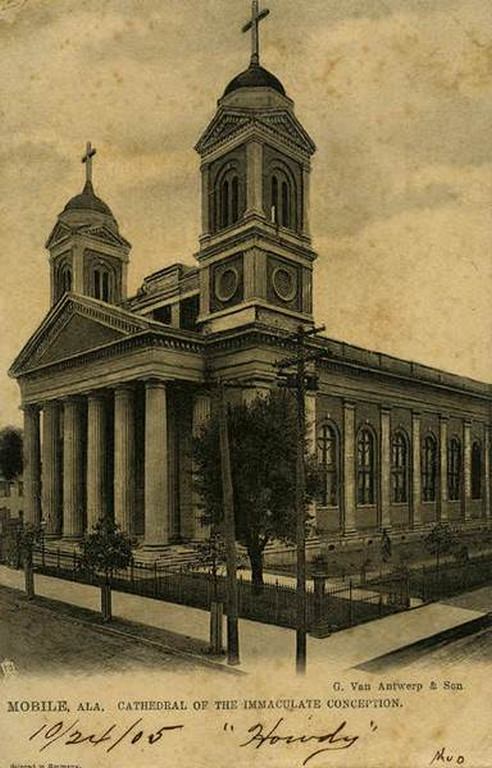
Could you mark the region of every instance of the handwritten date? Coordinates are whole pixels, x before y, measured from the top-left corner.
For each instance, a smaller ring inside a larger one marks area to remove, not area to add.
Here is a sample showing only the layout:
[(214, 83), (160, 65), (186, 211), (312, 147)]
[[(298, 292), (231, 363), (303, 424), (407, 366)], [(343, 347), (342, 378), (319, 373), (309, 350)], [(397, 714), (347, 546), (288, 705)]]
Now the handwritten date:
[(39, 752), (42, 752), (56, 743), (68, 746), (84, 744), (96, 747), (103, 745), (107, 754), (123, 744), (132, 745), (145, 743), (152, 746), (160, 742), (167, 733), (183, 730), (184, 724), (162, 726), (150, 732), (140, 725), (144, 721), (140, 717), (127, 728), (114, 723), (104, 730), (99, 731), (83, 728), (78, 719), (66, 726), (65, 722), (61, 720), (52, 724), (46, 723), (29, 736), (29, 741), (36, 742), (39, 746)]

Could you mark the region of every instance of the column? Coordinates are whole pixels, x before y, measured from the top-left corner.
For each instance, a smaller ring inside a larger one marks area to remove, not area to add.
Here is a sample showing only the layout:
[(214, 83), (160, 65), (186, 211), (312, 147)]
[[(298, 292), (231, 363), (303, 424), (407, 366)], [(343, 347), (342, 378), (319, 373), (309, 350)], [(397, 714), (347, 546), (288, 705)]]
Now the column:
[(135, 450), (135, 394), (132, 385), (123, 385), (116, 388), (114, 395), (114, 420), (114, 506), (115, 520), (123, 532), (127, 533), (131, 538), (134, 534), (135, 494), (135, 467), (136, 463)]
[(104, 392), (93, 392), (88, 395), (87, 429), (87, 529), (89, 533), (99, 519), (107, 514), (106, 434), (106, 397)]
[(157, 380), (150, 380), (146, 382), (145, 404), (145, 545), (149, 547), (161, 546), (168, 543), (169, 537), (169, 506), (168, 491), (169, 487), (168, 468), (167, 399), (166, 382)]
[(178, 301), (177, 303), (171, 305), (171, 325), (174, 327), (180, 328), (181, 324), (181, 305)]
[(380, 476), (381, 488), (380, 499), (381, 511), (380, 524), (382, 529), (387, 529), (391, 527), (391, 515), (390, 511), (391, 495), (391, 439), (390, 435), (391, 429), (390, 419), (391, 409), (385, 406), (381, 406), (380, 415), (381, 437), (380, 468)]
[[(210, 417), (211, 409), (211, 398), (209, 394), (202, 393), (198, 393), (194, 395), (193, 403), (192, 426), (192, 433), (194, 438), (198, 436), (202, 428), (206, 423)], [(210, 530), (210, 526), (202, 524), (201, 517), (203, 513), (200, 507), (200, 498), (198, 493), (193, 486), (194, 533), (195, 538), (201, 540), (208, 538)], [(194, 461), (192, 471), (194, 478), (196, 471), (196, 466)]]
[(343, 448), (343, 527), (344, 534), (356, 530), (355, 511), (355, 492), (356, 488), (355, 465), (355, 404), (345, 401), (343, 407), (343, 421), (344, 425)]
[(263, 205), (263, 148), (260, 142), (256, 141), (252, 141), (247, 144), (246, 151), (247, 163), (246, 198), (246, 210), (245, 215), (258, 214), (264, 216)]
[(62, 525), (61, 512), (62, 508), (61, 485), (61, 457), (59, 448), (60, 424), (60, 405), (55, 401), (45, 403), (43, 410), (42, 470), (42, 509), (43, 517), (46, 522), (45, 533), (47, 537), (57, 537), (61, 535)]
[(471, 515), (471, 453), (472, 449), (471, 442), (471, 422), (465, 420), (463, 434), (464, 441), (463, 464), (463, 483), (462, 506), (462, 515), (464, 519), (469, 519)]
[(179, 438), (179, 430), (176, 397), (176, 393), (173, 392), (171, 397), (168, 391), (167, 429), (168, 481), (168, 537), (170, 541), (178, 541), (181, 535), (181, 524), (179, 490), (179, 480), (180, 468), (178, 444)]
[(40, 500), (41, 481), (40, 474), (40, 430), (39, 407), (35, 405), (26, 405), (24, 409), (23, 459), (24, 501), (24, 521), (29, 524), (36, 525), (40, 522), (41, 515)]
[(77, 538), (83, 536), (84, 511), (83, 506), (84, 502), (83, 493), (83, 442), (81, 401), (77, 398), (68, 398), (64, 404), (63, 436), (63, 538)]
[(442, 521), (447, 520), (447, 472), (448, 468), (447, 463), (448, 424), (448, 417), (439, 415), (439, 434), (440, 438), (439, 442), (440, 458), (439, 488), (438, 505), (438, 519)]
[(412, 494), (411, 498), (412, 500), (412, 525), (418, 527), (422, 522), (422, 506), (421, 471), (421, 418), (419, 413), (413, 412), (412, 417)]
[(484, 435), (484, 494), (485, 516), (490, 521), (491, 513), (491, 485), (490, 462), (490, 450), (491, 446), (490, 435), (490, 427), (485, 424)]

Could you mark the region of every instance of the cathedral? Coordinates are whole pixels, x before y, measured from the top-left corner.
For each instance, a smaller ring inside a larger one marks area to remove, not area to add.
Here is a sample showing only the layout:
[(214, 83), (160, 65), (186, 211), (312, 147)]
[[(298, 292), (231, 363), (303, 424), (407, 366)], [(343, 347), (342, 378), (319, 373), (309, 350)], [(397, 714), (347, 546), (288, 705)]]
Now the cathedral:
[[(192, 440), (211, 412), (210, 380), (238, 381), (230, 397), (249, 399), (278, 385), (277, 361), (293, 351), (291, 335), (300, 325), (312, 329), (316, 258), (309, 224), (311, 163), (316, 149), (281, 81), (260, 64), (258, 26), (266, 14), (253, 1), (251, 64), (225, 86), (214, 116), (196, 143), (201, 175), (201, 233), (194, 265), (175, 263), (145, 277), (135, 296), (127, 295), (127, 274), (131, 248), (108, 205), (95, 192), (92, 179), (94, 148), (86, 145), (84, 189), (65, 204), (47, 241), (51, 282), (51, 309), (20, 352), (9, 372), (19, 383), (24, 420), (24, 520), (33, 523), (43, 521), (46, 536), (61, 546), (73, 546), (102, 515), (111, 514), (144, 558), (157, 558), (174, 546), (203, 539), (208, 534), (200, 520), (200, 506), (193, 487)], [(309, 442), (323, 467), (323, 487), (315, 507), (315, 521), (309, 544), (312, 549), (368, 541), (384, 529), (403, 539), (445, 520), (457, 528), (490, 525), (490, 459), (491, 385), (317, 335), (306, 344), (322, 354), (315, 364), (319, 389), (305, 395)]]

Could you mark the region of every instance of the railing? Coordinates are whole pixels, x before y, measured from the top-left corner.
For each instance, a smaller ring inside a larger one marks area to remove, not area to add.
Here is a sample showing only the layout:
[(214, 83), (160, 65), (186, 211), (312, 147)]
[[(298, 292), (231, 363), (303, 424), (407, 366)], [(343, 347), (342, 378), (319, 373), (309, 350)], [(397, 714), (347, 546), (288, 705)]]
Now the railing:
[[(218, 576), (215, 581), (211, 575), (202, 571), (174, 570), (156, 564), (148, 565), (132, 562), (128, 568), (116, 571), (111, 580), (113, 589), (175, 603), (208, 610), (214, 598), (226, 604), (226, 581), (223, 575)], [(363, 590), (350, 584), (341, 588), (328, 590), (307, 589), (306, 597), (307, 625), (313, 634), (320, 636), (400, 610), (402, 606), (390, 603), (377, 592)], [(265, 583), (259, 591), (251, 582), (240, 575), (238, 579), (238, 605), (240, 618), (292, 628), (296, 627), (296, 590), (294, 585), (278, 583)], [(79, 555), (37, 547), (33, 553), (33, 563), (35, 571), (64, 579), (97, 585), (101, 583), (101, 576), (82, 567)]]

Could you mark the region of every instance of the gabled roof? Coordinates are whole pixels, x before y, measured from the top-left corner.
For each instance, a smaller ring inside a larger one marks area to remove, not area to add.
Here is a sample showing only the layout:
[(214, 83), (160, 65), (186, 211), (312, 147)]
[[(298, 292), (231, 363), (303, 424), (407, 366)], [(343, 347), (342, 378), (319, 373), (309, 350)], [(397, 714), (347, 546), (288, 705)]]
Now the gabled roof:
[(66, 293), (50, 311), (41, 324), (22, 349), (9, 370), (9, 376), (18, 377), (37, 368), (72, 357), (97, 347), (161, 326), (153, 321), (121, 308), (89, 297)]
[(104, 224), (86, 224), (70, 226), (69, 224), (58, 220), (44, 246), (48, 249), (76, 234), (83, 234), (113, 245), (131, 247), (129, 242), (117, 232), (114, 231)]

